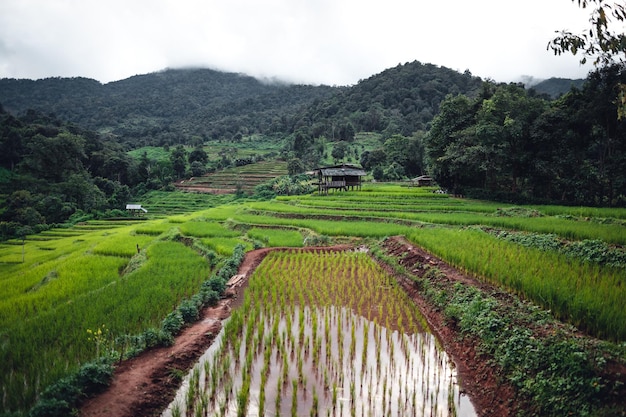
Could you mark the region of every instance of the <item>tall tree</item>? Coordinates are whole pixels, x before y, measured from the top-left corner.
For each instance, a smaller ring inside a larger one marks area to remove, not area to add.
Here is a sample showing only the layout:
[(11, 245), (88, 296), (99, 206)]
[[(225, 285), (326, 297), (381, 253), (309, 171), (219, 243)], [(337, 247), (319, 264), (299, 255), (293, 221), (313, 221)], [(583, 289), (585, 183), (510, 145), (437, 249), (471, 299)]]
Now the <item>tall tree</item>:
[[(549, 42), (547, 48), (552, 50), (557, 56), (570, 51), (573, 55), (581, 54), (580, 64), (585, 64), (588, 58), (594, 59), (593, 63), (598, 69), (618, 64), (623, 68), (626, 63), (626, 36), (623, 32), (626, 19), (626, 4), (617, 2), (609, 2), (602, 0), (571, 0), (583, 9), (593, 5), (590, 20), (591, 27), (579, 35), (566, 30), (558, 31), (559, 36)], [(618, 83), (615, 87), (617, 91), (617, 114), (619, 119), (626, 117), (626, 84)]]
[(184, 177), (186, 170), (187, 153), (182, 145), (178, 145), (170, 154), (170, 160), (172, 164), (172, 167), (177, 178), (181, 178)]
[(62, 132), (53, 137), (47, 137), (41, 134), (37, 134), (26, 142), (27, 153), (23, 162), (31, 173), (35, 174), (39, 177), (50, 181), (57, 182), (63, 181), (71, 174), (82, 172), (84, 169), (82, 162), (86, 157), (84, 150), (84, 138), (67, 132)]
[(467, 168), (463, 159), (466, 154), (465, 150), (470, 144), (476, 111), (474, 103), (466, 96), (460, 95), (454, 97), (449, 95), (441, 104), (439, 113), (433, 120), (431, 129), (425, 140), (425, 156), (430, 172), (441, 186), (449, 188), (455, 193), (469, 178), (476, 177)]

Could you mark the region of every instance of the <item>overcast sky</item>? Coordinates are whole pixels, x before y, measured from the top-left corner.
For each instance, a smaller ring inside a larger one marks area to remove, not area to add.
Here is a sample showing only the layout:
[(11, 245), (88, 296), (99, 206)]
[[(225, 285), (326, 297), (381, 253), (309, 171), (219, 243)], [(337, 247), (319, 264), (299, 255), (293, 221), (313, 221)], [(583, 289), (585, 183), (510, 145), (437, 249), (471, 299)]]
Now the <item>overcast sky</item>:
[(557, 30), (567, 29), (577, 33), (589, 27), (589, 11), (580, 9), (572, 0), (186, 0), (0, 0), (0, 78), (90, 77), (105, 83), (167, 68), (202, 67), (302, 83), (337, 85), (351, 85), (400, 63), (415, 61), (443, 66), (462, 72), (468, 69), (475, 75), (500, 81), (518, 81), (522, 75), (542, 79), (551, 77), (584, 78), (591, 67), (580, 67), (579, 58), (569, 55), (555, 56), (545, 48)]

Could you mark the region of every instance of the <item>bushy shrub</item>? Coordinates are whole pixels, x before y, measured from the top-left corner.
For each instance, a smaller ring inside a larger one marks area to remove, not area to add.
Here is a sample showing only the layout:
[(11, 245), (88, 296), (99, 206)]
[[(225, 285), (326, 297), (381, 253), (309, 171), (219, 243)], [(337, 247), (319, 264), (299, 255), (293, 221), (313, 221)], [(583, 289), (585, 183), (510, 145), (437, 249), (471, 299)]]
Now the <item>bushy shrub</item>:
[(191, 323), (199, 319), (199, 309), (197, 303), (190, 299), (181, 302), (178, 309), (185, 323)]
[(315, 189), (309, 182), (308, 176), (304, 175), (288, 175), (275, 178), (265, 183), (257, 185), (255, 188), (255, 196), (264, 199), (269, 199), (279, 195), (299, 195), (312, 193)]
[(64, 417), (72, 415), (72, 406), (66, 401), (58, 399), (43, 399), (37, 402), (37, 404), (32, 408), (28, 414), (29, 417)]
[(181, 313), (178, 309), (170, 313), (163, 319), (161, 329), (166, 332), (172, 335), (176, 335), (180, 330), (183, 326), (185, 322)]
[(171, 346), (173, 343), (173, 337), (171, 334), (167, 333), (162, 330), (153, 328), (149, 328), (143, 332), (142, 337), (145, 348), (150, 348), (160, 346)]
[(76, 375), (77, 383), (78, 386), (82, 387), (83, 394), (88, 395), (98, 392), (107, 387), (112, 379), (114, 368), (108, 359), (99, 358), (92, 362), (87, 363), (81, 367)]
[(615, 267), (622, 267), (626, 266), (626, 253), (623, 249), (612, 247), (605, 242), (598, 240), (586, 240), (568, 242), (554, 234), (548, 234), (502, 231), (489, 231), (498, 238), (516, 243), (526, 247), (536, 248), (545, 251), (553, 251), (561, 253), (569, 257), (578, 259), (584, 262), (593, 262), (601, 265), (605, 265)]
[(594, 262), (602, 265), (606, 265), (616, 267), (622, 267), (626, 266), (626, 251), (611, 247), (606, 243), (600, 240), (589, 240), (588, 239), (578, 242), (573, 242), (563, 248), (563, 252), (568, 256), (578, 258), (586, 262)]
[(74, 411), (79, 405), (81, 400), (92, 394), (99, 392), (103, 389), (108, 386), (112, 378), (114, 370), (111, 357), (103, 357), (85, 364), (75, 373), (67, 377), (61, 379), (44, 390), (39, 400), (27, 415), (30, 417), (62, 417), (74, 415)]
[[(55, 400), (61, 400), (68, 404), (76, 402), (80, 397), (82, 393), (81, 388), (77, 383), (77, 379), (75, 375), (66, 377), (59, 380), (55, 383), (47, 387), (41, 395), (41, 399), (44, 401), (50, 400), (53, 405)], [(58, 406), (59, 404), (54, 405)]]
[(213, 276), (206, 281), (202, 284), (203, 288), (206, 287), (216, 292), (221, 295), (225, 290), (226, 281), (222, 278), (217, 276)]
[(208, 281), (205, 281), (202, 285), (199, 295), (201, 298), (203, 305), (213, 306), (216, 305), (220, 298), (222, 293), (215, 290), (208, 284)]
[(238, 264), (234, 263), (232, 259), (233, 258), (229, 258), (219, 271), (217, 275), (218, 277), (226, 282), (234, 275), (236, 274), (238, 269)]
[(332, 242), (331, 241), (330, 237), (329, 237), (325, 235), (308, 235), (304, 240), (303, 245), (306, 246), (320, 246), (327, 245)]

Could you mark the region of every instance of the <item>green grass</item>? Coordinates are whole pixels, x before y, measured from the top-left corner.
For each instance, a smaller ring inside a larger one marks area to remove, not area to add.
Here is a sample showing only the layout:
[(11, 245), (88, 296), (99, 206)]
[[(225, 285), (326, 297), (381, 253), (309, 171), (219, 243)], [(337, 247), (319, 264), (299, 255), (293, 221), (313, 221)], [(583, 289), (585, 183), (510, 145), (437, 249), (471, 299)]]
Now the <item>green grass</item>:
[(232, 237), (239, 236), (240, 233), (236, 231), (230, 230), (218, 223), (198, 220), (188, 221), (177, 226), (183, 235), (198, 237)]
[(228, 257), (232, 255), (235, 248), (238, 244), (244, 245), (245, 250), (248, 251), (252, 249), (253, 245), (249, 242), (239, 238), (217, 237), (210, 238), (205, 238), (201, 239), (202, 243), (208, 247), (212, 249), (219, 255), (227, 256)]
[(227, 203), (233, 200), (233, 195), (219, 195), (181, 192), (177, 191), (168, 192), (164, 191), (150, 191), (136, 202), (148, 210), (146, 217), (151, 218), (190, 213)]
[[(135, 233), (133, 226), (119, 227), (114, 226), (109, 230), (84, 230), (80, 236), (61, 237), (46, 242), (26, 241), (24, 262), (6, 262), (7, 258), (21, 259), (22, 246), (6, 245), (11, 250), (2, 254), (4, 262), (0, 264), (0, 384), (3, 388), (2, 410), (19, 410), (32, 403), (39, 391), (94, 357), (96, 350), (94, 343), (88, 340), (87, 329), (96, 329), (106, 324), (108, 342), (112, 348), (114, 338), (127, 334), (137, 334), (149, 327), (156, 326), (183, 298), (198, 292), (201, 282), (209, 277), (211, 270), (204, 257), (179, 242), (158, 241), (156, 236)], [(120, 275), (134, 253), (138, 244), (146, 251), (147, 261), (131, 274)]]
[(513, 243), (499, 240), (483, 232), (475, 230), (433, 229), (422, 229), (408, 234), (410, 240), (468, 272), (494, 284), (503, 287), (552, 311), (555, 316), (600, 337), (617, 340), (626, 340), (626, 310), (622, 301), (626, 298), (626, 288), (623, 284), (625, 270), (576, 261), (559, 254), (526, 247)]
[(143, 248), (154, 240), (152, 235), (140, 233), (136, 233), (136, 230), (127, 230), (116, 231), (109, 235), (104, 239), (93, 247), (92, 252), (95, 254), (124, 257), (130, 258), (137, 253), (137, 246)]
[(299, 247), (303, 246), (303, 236), (299, 231), (267, 228), (252, 228), (246, 234), (251, 238), (263, 242), (265, 246), (276, 247)]

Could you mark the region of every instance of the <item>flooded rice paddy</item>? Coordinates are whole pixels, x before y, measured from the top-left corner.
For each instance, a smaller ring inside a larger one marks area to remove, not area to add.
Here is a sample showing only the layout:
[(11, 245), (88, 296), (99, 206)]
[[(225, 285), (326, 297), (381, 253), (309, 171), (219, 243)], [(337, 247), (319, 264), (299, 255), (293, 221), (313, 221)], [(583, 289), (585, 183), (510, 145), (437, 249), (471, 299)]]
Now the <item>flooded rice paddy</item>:
[(476, 416), (468, 397), (461, 394), (454, 366), (433, 335), (428, 332), (417, 308), (394, 282), (367, 254), (349, 252), (276, 252), (269, 255), (251, 276), (242, 306), (233, 311), (216, 340), (185, 379), (175, 399), (164, 412), (163, 416), (402, 416)]

